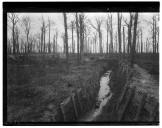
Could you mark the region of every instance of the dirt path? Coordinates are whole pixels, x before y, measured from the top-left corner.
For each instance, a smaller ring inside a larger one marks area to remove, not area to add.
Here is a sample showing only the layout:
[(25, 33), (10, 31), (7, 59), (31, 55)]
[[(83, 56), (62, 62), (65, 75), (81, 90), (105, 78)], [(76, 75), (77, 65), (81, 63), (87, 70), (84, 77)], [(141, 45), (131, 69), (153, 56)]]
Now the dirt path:
[(149, 94), (150, 95), (151, 95), (157, 99), (158, 101), (159, 99), (159, 82), (158, 80), (154, 78), (154, 76), (149, 73), (148, 72), (148, 71), (140, 67), (136, 64), (134, 66), (135, 74), (132, 79), (131, 85), (135, 85), (137, 88), (138, 89), (139, 89)]

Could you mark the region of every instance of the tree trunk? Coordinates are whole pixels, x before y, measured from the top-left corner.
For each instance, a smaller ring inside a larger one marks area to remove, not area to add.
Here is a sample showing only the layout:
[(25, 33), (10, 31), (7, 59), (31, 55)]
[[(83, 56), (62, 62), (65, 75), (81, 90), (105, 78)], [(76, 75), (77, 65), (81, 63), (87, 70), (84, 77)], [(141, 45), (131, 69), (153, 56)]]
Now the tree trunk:
[(67, 25), (67, 18), (66, 13), (63, 13), (64, 19), (64, 25), (65, 33), (65, 37), (66, 51), (66, 60), (67, 66), (68, 68), (68, 65), (69, 61), (68, 63), (69, 59), (68, 48), (68, 38)]
[(57, 47), (58, 41), (58, 31), (56, 31), (55, 40), (55, 53), (59, 52), (58, 51)]
[(156, 26), (157, 28), (156, 23), (156, 18), (155, 21), (155, 25), (154, 29), (155, 27), (154, 35), (155, 43), (154, 41), (155, 45), (155, 53), (157, 53), (156, 48), (157, 48), (156, 43), (157, 43), (156, 40), (156, 32), (157, 34)]
[(74, 55), (74, 49), (75, 51), (74, 46), (74, 45), (73, 32), (74, 26), (73, 21), (71, 25), (72, 25), (72, 52)]
[(135, 13), (134, 27), (133, 39), (133, 43), (131, 49), (131, 67), (133, 67), (134, 61), (135, 52), (136, 40), (136, 35), (137, 25), (138, 17), (138, 13)]
[(48, 52), (51, 53), (51, 49), (50, 38), (50, 19), (49, 21), (49, 41), (48, 48)]
[(119, 53), (121, 53), (121, 17), (118, 12), (118, 35), (119, 47)]
[(125, 31), (123, 26), (123, 51), (125, 55)]
[(159, 28), (158, 30), (157, 37), (158, 35), (157, 40), (158, 38), (157, 45), (157, 53), (159, 53)]
[(44, 53), (46, 52), (46, 48), (45, 37), (45, 32), (46, 34), (45, 29), (44, 27), (44, 35), (43, 33), (44, 37)]
[(79, 15), (80, 29), (80, 60), (82, 63), (83, 57), (83, 42), (84, 44), (83, 40), (84, 42), (84, 33), (83, 29), (84, 29), (83, 16), (81, 15)]
[(143, 47), (142, 34), (142, 29), (141, 31), (141, 55), (143, 52)]
[(108, 41), (108, 31), (109, 33), (108, 26), (108, 22), (107, 25), (107, 48), (106, 49), (107, 51), (106, 51), (108, 55), (108, 49), (109, 49), (108, 44), (109, 46)]
[(102, 44), (102, 34), (100, 29), (98, 30), (99, 36), (99, 41), (100, 53), (102, 54), (103, 53)]
[(140, 38), (139, 40), (139, 34), (137, 34), (137, 51), (136, 49), (137, 53), (140, 53), (141, 49), (140, 51), (140, 40), (139, 42)]
[(113, 53), (113, 34), (112, 21), (112, 15), (111, 15), (109, 20), (110, 22), (110, 46), (109, 48), (110, 50), (109, 49), (110, 53)]
[(15, 26), (13, 22), (12, 34), (13, 42), (13, 54), (15, 54), (15, 32), (14, 29), (15, 31)]
[(131, 47), (132, 34), (131, 33), (132, 27), (133, 17), (131, 13), (130, 16), (130, 22), (128, 28), (128, 53), (130, 53)]
[[(55, 55), (56, 51), (56, 43), (55, 34), (53, 37), (53, 52)], [(63, 41), (65, 44), (64, 40), (63, 38)]]
[(78, 58), (77, 56), (78, 60), (78, 64), (80, 61), (79, 57), (80, 59), (79, 55), (80, 57), (79, 53), (80, 55), (79, 50), (79, 28), (78, 17), (77, 12), (75, 16), (76, 16), (76, 27), (77, 41), (77, 50)]
[(41, 27), (41, 46), (40, 44), (41, 50), (41, 54), (43, 51), (43, 27)]
[(28, 54), (30, 52), (29, 43), (29, 37), (28, 32), (26, 36), (27, 40), (27, 42)]
[(154, 38), (155, 40), (154, 36), (155, 38), (154, 33), (155, 33), (154, 30), (155, 30), (154, 25), (155, 27), (154, 16), (153, 18), (153, 36), (152, 34), (153, 40), (153, 55), (155, 52), (155, 41)]

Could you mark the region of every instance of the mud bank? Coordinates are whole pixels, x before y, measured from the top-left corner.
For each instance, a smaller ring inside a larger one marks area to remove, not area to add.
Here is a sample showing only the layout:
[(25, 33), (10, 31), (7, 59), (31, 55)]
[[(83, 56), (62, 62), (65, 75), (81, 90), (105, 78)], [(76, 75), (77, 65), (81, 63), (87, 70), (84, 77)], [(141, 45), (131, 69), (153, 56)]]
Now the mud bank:
[[(61, 76), (61, 81), (58, 86), (63, 88), (60, 90), (68, 88), (68, 92), (67, 96), (56, 105), (55, 97), (52, 94), (50, 102), (47, 102), (40, 115), (37, 120), (28, 120), (32, 122), (38, 121), (36, 122), (84, 122), (88, 121), (93, 122), (124, 122), (133, 121), (137, 122), (142, 121), (154, 121), (158, 122), (159, 118), (158, 111), (158, 100), (154, 96), (150, 96), (149, 92), (145, 91), (139, 88), (142, 81), (137, 84), (133, 84), (132, 78), (134, 78), (134, 69), (130, 68), (129, 64), (124, 61), (119, 61), (116, 59), (102, 59), (87, 65), (81, 65), (76, 67), (72, 67), (70, 71), (70, 76), (69, 74)], [(56, 93), (52, 90), (48, 89), (54, 94)], [(60, 94), (64, 96), (64, 93)], [(145, 78), (143, 75), (142, 79)], [(40, 105), (38, 108), (42, 106)]]
[[(97, 99), (100, 87), (100, 80), (101, 76), (108, 70), (113, 68), (112, 64), (113, 64), (117, 61), (115, 60), (108, 60), (110, 61), (104, 60), (100, 60), (95, 63), (95, 67), (96, 67), (90, 75), (89, 73), (89, 77), (86, 73), (82, 78), (86, 78), (77, 82), (77, 79), (73, 80), (73, 82), (71, 82), (71, 85), (77, 86), (78, 88), (74, 90), (73, 91), (71, 95), (61, 102), (57, 109), (54, 113), (47, 113), (47, 115), (52, 115), (48, 121), (57, 122), (71, 122), (76, 121), (82, 117), (90, 111), (96, 106)], [(49, 118), (49, 116), (46, 117)], [(86, 76), (88, 77), (85, 77)]]
[[(97, 73), (92, 76), (88, 83), (84, 81), (84, 88), (80, 88), (76, 90), (73, 94), (61, 103), (55, 117), (55, 121), (74, 122), (74, 121), (81, 122), (138, 122), (152, 122), (158, 124), (159, 117), (158, 113), (159, 107), (158, 100), (154, 96), (150, 96), (150, 92), (145, 92), (141, 89), (140, 89), (138, 85), (132, 83), (132, 78), (134, 78), (135, 69), (130, 67), (127, 63), (123, 61), (111, 60), (100, 60), (106, 62), (102, 66), (101, 70)], [(100, 86), (105, 85), (107, 86)], [(111, 74), (110, 72), (111, 69)], [(111, 75), (111, 80), (110, 78)]]
[[(156, 125), (159, 123), (159, 107), (158, 98), (157, 94), (151, 92), (157, 92), (158, 85), (155, 81), (149, 83), (148, 76), (150, 75), (145, 71), (144, 71), (136, 65), (132, 68), (125, 62), (120, 60), (118, 69), (116, 69), (116, 72), (113, 72), (114, 74), (110, 82), (110, 87), (112, 91), (113, 95), (109, 102), (107, 103), (103, 109), (103, 112), (97, 117), (95, 121), (100, 122), (108, 122), (133, 123), (139, 123), (146, 124), (150, 123)], [(152, 84), (152, 83), (156, 83), (157, 84)]]

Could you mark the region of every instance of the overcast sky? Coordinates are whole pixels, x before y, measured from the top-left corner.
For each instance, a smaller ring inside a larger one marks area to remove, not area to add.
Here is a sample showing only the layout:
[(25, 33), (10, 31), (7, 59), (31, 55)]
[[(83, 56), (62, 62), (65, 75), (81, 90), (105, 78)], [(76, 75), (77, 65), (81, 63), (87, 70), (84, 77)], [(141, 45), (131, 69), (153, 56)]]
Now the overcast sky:
[[(54, 24), (51, 27), (51, 41), (53, 38), (54, 32), (55, 32), (57, 28), (58, 32), (58, 40), (60, 47), (62, 46), (63, 42), (61, 38), (62, 33), (64, 33), (64, 25), (63, 14), (61, 13), (16, 13), (19, 15), (20, 21), (18, 24), (19, 29), (21, 34), (21, 36), (23, 39), (25, 35), (23, 30), (22, 28), (21, 21), (22, 17), (27, 16), (29, 16), (31, 20), (31, 35), (33, 35), (37, 33), (40, 33), (41, 21), (42, 23), (42, 17), (44, 17), (45, 22), (46, 20), (46, 24), (48, 23), (48, 19), (49, 17)], [(139, 27), (142, 28), (143, 32), (143, 40), (145, 41), (147, 37), (151, 38), (151, 25), (146, 22), (145, 20), (152, 22), (152, 16), (157, 14), (153, 13), (139, 13)], [(102, 18), (105, 20), (106, 20), (107, 16), (108, 13), (84, 13), (88, 20), (89, 18), (94, 25), (95, 25), (95, 18), (98, 17)], [(117, 13), (111, 13), (113, 16), (113, 28), (114, 36), (117, 31)], [(105, 21), (104, 21), (102, 25), (103, 41), (104, 44), (106, 41), (106, 32)], [(74, 20), (74, 13), (67, 13), (67, 21), (69, 25), (71, 21)], [(129, 13), (122, 13), (123, 17), (129, 21)], [(11, 33), (11, 29), (8, 29), (8, 37), (10, 37)], [(71, 37), (71, 32), (69, 28), (68, 33), (69, 37)], [(90, 31), (91, 29), (91, 33), (95, 32), (95, 31), (91, 26)], [(46, 39), (48, 42), (48, 36), (46, 35)], [(122, 25), (126, 25), (125, 24), (122, 20)], [(69, 45), (71, 42), (69, 38), (69, 40)], [(47, 33), (45, 33), (48, 34), (48, 30), (47, 28)], [(10, 25), (9, 23), (8, 25)]]

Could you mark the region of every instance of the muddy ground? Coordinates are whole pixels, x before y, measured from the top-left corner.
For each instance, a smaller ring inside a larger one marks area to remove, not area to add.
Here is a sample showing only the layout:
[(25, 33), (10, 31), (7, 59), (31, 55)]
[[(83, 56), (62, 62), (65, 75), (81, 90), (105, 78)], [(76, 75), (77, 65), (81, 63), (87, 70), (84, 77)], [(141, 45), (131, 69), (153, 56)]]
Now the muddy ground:
[[(133, 69), (133, 73), (128, 81), (131, 86), (136, 86), (137, 88), (137, 89), (141, 90), (146, 93), (154, 97), (155, 97), (155, 99), (159, 100), (159, 59), (158, 54), (156, 57), (155, 55), (153, 60), (152, 55), (148, 55), (144, 54), (146, 55), (136, 55), (134, 67), (131, 69)], [(114, 72), (114, 74), (111, 80), (111, 88), (114, 95), (103, 109), (103, 110), (102, 114), (97, 117), (94, 121), (101, 122), (118, 122), (117, 118), (116, 109), (116, 104), (118, 101), (121, 95), (125, 82), (126, 81), (125, 76), (118, 75), (118, 72)], [(117, 68), (116, 71), (118, 70)], [(127, 121), (128, 123), (128, 120)]]
[(61, 59), (55, 56), (35, 56), (29, 57), (25, 56), (17, 57), (10, 56), (7, 60), (7, 118), (8, 122), (43, 122), (43, 121), (47, 122), (54, 121), (53, 117), (52, 117), (51, 113), (55, 113), (56, 109), (57, 109), (58, 105), (74, 91), (78, 88), (82, 88), (82, 86), (85, 86), (84, 83), (87, 80), (92, 77), (95, 72), (102, 72), (105, 62), (100, 60), (93, 57), (86, 57), (83, 63), (78, 65), (75, 57), (70, 57), (69, 70), (67, 70), (65, 59)]
[[(17, 57), (8, 57), (7, 60), (7, 121), (10, 122), (44, 122), (42, 121), (49, 122), (54, 121), (53, 116), (52, 118), (51, 112), (55, 112), (59, 104), (66, 98), (74, 91), (78, 88), (85, 86), (84, 82), (93, 76), (94, 72), (100, 72), (101, 74), (106, 71), (106, 61), (103, 61), (104, 57), (86, 56), (84, 62), (78, 65), (77, 60), (75, 56), (71, 56), (69, 64), (69, 70), (67, 70), (65, 59), (62, 59), (56, 56), (29, 56), (31, 57), (25, 56)], [(119, 94), (124, 83), (124, 79), (121, 75), (117, 82), (115, 77), (113, 77), (112, 82), (114, 86), (112, 90), (114, 94)], [(143, 66), (146, 70), (150, 69), (149, 67), (152, 62), (150, 57), (147, 58), (147, 60), (143, 59), (146, 56), (136, 59), (136, 63)], [(156, 75), (155, 76), (158, 80), (158, 68), (154, 64), (154, 70), (148, 70), (152, 73)], [(102, 114), (99, 121), (109, 121), (108, 118), (112, 114), (104, 116)], [(117, 77), (117, 72), (114, 70), (118, 70), (117, 65), (113, 63), (108, 66), (116, 68), (112, 68), (116, 74), (113, 75)], [(118, 99), (119, 95), (115, 95), (113, 99), (109, 102), (114, 102)], [(113, 104), (110, 110), (106, 110), (107, 114), (108, 113), (113, 110)], [(105, 58), (117, 58), (112, 56), (108, 56)], [(158, 59), (155, 63), (158, 64)], [(110, 119), (113, 121), (113, 118)]]

